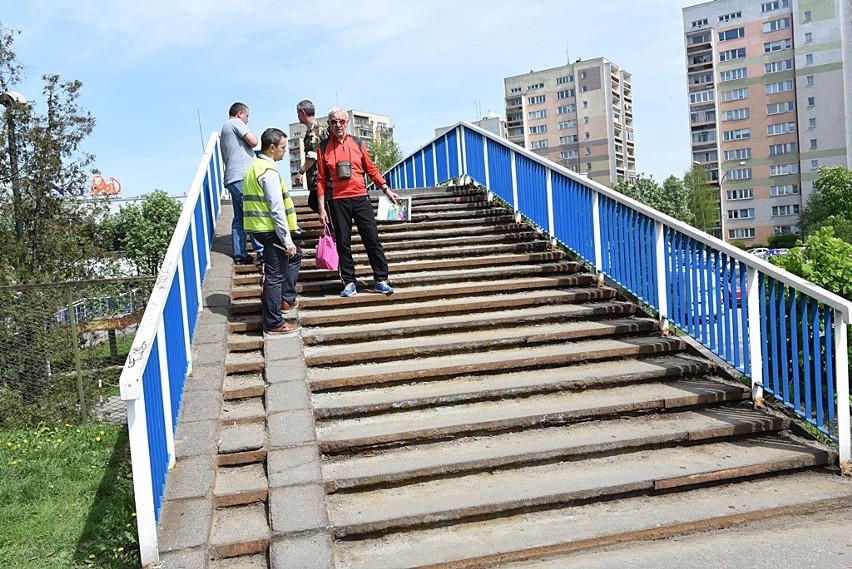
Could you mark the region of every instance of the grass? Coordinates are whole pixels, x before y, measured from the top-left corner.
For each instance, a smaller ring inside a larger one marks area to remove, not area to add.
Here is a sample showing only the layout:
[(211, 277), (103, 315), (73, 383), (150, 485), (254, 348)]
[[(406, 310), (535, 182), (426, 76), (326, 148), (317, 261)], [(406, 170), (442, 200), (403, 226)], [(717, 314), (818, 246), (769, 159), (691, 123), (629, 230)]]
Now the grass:
[(0, 567), (13, 567), (17, 569), (62, 569), (82, 567), (118, 569), (137, 568), (141, 565), (138, 550), (127, 428), (123, 425), (117, 426), (101, 424), (82, 427), (71, 426), (0, 432)]

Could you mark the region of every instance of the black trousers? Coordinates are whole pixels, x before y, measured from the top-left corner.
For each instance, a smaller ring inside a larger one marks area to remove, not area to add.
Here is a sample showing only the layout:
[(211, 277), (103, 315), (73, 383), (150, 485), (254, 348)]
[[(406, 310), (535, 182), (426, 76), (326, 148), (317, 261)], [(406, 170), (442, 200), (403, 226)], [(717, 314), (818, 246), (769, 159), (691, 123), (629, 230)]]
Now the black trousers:
[(362, 196), (353, 198), (333, 199), (329, 202), (329, 211), (335, 234), (341, 278), (345, 284), (354, 283), (356, 279), (355, 274), (355, 268), (351, 246), (353, 221), (357, 227), (362, 242), (365, 247), (372, 270), (375, 282), (386, 281), (388, 277), (388, 264), (378, 235), (376, 219), (372, 204), (368, 196)]

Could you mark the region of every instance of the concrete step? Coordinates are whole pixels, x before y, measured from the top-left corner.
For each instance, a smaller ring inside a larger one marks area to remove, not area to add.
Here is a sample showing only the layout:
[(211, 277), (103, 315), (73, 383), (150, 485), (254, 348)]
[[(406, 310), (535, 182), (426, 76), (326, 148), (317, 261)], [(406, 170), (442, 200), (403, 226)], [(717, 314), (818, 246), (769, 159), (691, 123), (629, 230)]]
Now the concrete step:
[(327, 492), (343, 489), (361, 489), (418, 482), (429, 478), (489, 471), (495, 469), (566, 460), (580, 460), (591, 456), (632, 451), (643, 448), (690, 444), (698, 441), (782, 430), (789, 426), (789, 421), (779, 416), (756, 412), (747, 406), (726, 406), (700, 410), (624, 417), (607, 421), (585, 422), (564, 426), (505, 432), (489, 436), (470, 436), (440, 442), (373, 450), (368, 453), (327, 457), (322, 466)]
[(572, 423), (624, 414), (632, 414), (744, 400), (750, 394), (746, 388), (709, 379), (697, 378), (613, 386), (607, 389), (539, 394), (526, 397), (495, 401), (478, 401), (430, 408), (406, 410), (374, 416), (332, 419), (317, 423), (317, 435), (322, 452), (344, 452), (352, 449), (446, 439), (459, 436)]
[(249, 352), (262, 350), (263, 344), (263, 335), (258, 331), (248, 331), (245, 333), (235, 333), (229, 334), (227, 339), (228, 343), (228, 348), (230, 352)]
[(375, 364), (343, 366), (324, 368), (309, 368), (307, 374), (310, 387), (314, 391), (363, 386), (373, 386), (415, 381), (436, 380), (471, 374), (477, 375), (569, 365), (579, 363), (645, 355), (659, 355), (684, 351), (686, 346), (681, 340), (671, 337), (648, 337), (641, 338), (597, 339), (561, 345), (549, 345), (475, 353), (418, 358), (404, 361), (380, 362)]
[(305, 362), (310, 366), (338, 366), (372, 362), (405, 361), (415, 358), (450, 356), (512, 348), (532, 347), (542, 345), (561, 344), (575, 340), (652, 333), (658, 330), (658, 322), (649, 318), (622, 318), (615, 319), (545, 322), (528, 323), (523, 321), (510, 325), (474, 330), (465, 330), (450, 334), (397, 338), (388, 337), (382, 340), (378, 347), (374, 341), (350, 342), (345, 345), (317, 346), (305, 346)]
[[(629, 303), (616, 301), (584, 302), (580, 304), (565, 304), (585, 300), (606, 290), (614, 295), (614, 290), (596, 288), (573, 291), (535, 291), (500, 297), (454, 298), (439, 302), (407, 303), (400, 305), (368, 305), (355, 307), (345, 312), (319, 309), (303, 309), (300, 320), (305, 327), (302, 338), (306, 346), (387, 339), (516, 326), (520, 323), (537, 323), (634, 315), (637, 307)], [(394, 319), (392, 328), (388, 326), (387, 320)]]
[[(646, 541), (691, 532), (729, 527), (745, 522), (834, 508), (849, 508), (852, 504), (852, 486), (849, 479), (817, 472), (799, 472), (755, 480), (735, 480), (725, 485), (695, 488), (688, 492), (644, 494), (613, 501), (597, 501), (539, 511), (522, 512), (505, 517), (430, 527), (361, 539), (341, 539), (334, 542), (337, 569), (414, 569), (440, 566), (448, 568), (501, 566), (507, 562), (542, 558), (554, 554), (636, 541)], [(613, 464), (607, 475), (628, 473), (627, 464)]]
[(440, 381), (426, 381), (379, 387), (314, 393), (312, 397), (315, 416), (319, 419), (359, 416), (413, 409), (434, 408), (441, 406), (479, 401), (499, 401), (539, 394), (594, 389), (660, 380), (664, 378), (681, 378), (712, 374), (716, 367), (708, 361), (681, 355), (626, 360), (614, 360), (563, 367), (527, 370), (498, 374), (460, 376)]
[(401, 530), (424, 524), (449, 523), (546, 507), (575, 504), (593, 498), (626, 496), (641, 492), (653, 492), (697, 485), (827, 464), (833, 458), (827, 450), (804, 445), (791, 445), (783, 436), (762, 435), (745, 439), (704, 444), (650, 449), (576, 461), (568, 461), (479, 473), (445, 479), (435, 479), (408, 485), (353, 493), (337, 493), (329, 495), (326, 500), (330, 521), (337, 537)]

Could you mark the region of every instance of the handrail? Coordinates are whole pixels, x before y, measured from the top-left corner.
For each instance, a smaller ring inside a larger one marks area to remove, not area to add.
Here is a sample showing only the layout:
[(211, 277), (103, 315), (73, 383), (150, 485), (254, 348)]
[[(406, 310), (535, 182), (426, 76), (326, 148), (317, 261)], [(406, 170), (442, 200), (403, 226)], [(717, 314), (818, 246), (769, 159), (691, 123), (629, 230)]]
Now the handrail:
[(852, 310), (852, 302), (686, 224), (469, 123), (460, 122), (395, 164), (385, 175), (395, 189), (431, 186), (466, 175), (544, 232), (657, 313), (664, 333), (672, 323), (689, 334), (737, 371), (752, 379), (752, 396), (758, 404), (766, 390), (794, 412), (838, 442), (841, 463), (850, 463), (849, 368), (847, 338)]
[(184, 381), (192, 370), (191, 349), (198, 313), (202, 310), (201, 287), (209, 264), (216, 220), (219, 214), (223, 185), (218, 133), (214, 132), (210, 138), (187, 195), (177, 224), (120, 377), (121, 398), (126, 402), (128, 419), (139, 540), (142, 565), (147, 566), (158, 562), (157, 534), (156, 529), (164, 492), (167, 472), (175, 463), (174, 436), (183, 393)]

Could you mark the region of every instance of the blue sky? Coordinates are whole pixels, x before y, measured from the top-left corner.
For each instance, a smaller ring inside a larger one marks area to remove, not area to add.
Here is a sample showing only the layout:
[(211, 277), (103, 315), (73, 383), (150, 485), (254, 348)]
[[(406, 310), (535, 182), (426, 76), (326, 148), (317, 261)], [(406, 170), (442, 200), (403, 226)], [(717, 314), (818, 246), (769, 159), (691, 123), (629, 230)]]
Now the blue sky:
[(0, 0), (0, 24), (20, 31), (13, 48), (28, 74), (17, 89), (44, 111), (40, 76), (50, 73), (84, 82), (80, 104), (98, 120), (93, 134), (84, 142), (86, 150), (96, 155), (101, 173), (121, 180), (124, 196), (137, 196), (160, 188), (173, 195), (184, 194), (193, 178), (204, 140), (227, 119), (227, 109), (235, 100), (246, 102), (252, 110), (249, 125), (256, 134), (273, 125), (285, 130), (295, 119), (295, 104), (304, 97), (315, 101), (320, 115), (334, 105), (391, 116), (397, 142), (406, 155), (432, 139), (435, 128), (480, 118), (492, 110), (504, 116), (502, 78), (566, 64), (568, 59), (605, 57), (632, 73), (637, 170), (661, 182), (671, 174), (680, 176), (690, 167), (688, 114), (682, 32), (682, 7), (700, 3), (696, 0), (530, 0), (508, 2), (501, 0), (384, 0), (295, 2), (288, 0), (124, 0)]

